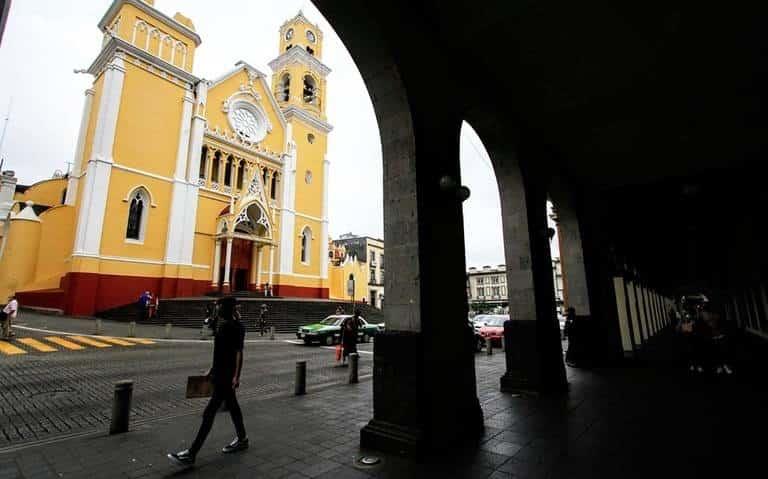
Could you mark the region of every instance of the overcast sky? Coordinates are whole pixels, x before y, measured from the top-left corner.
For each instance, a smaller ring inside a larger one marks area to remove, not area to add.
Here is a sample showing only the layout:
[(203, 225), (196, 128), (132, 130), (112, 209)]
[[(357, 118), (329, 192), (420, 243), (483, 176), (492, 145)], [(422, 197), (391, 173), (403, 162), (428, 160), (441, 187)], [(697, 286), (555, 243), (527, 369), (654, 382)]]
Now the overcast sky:
[[(196, 54), (195, 75), (211, 80), (231, 69), (238, 60), (243, 60), (271, 75), (267, 64), (277, 55), (279, 26), (302, 9), (311, 21), (318, 23), (325, 34), (324, 61), (332, 70), (328, 85), (327, 114), (335, 129), (329, 140), (329, 158), (331, 162), (330, 197), (330, 234), (334, 237), (347, 232), (383, 238), (381, 149), (377, 123), (367, 91), (354, 62), (336, 34), (309, 0), (156, 0), (155, 6), (171, 16), (178, 11), (192, 19), (203, 42)], [(0, 54), (0, 118), (4, 118), (11, 101), (11, 118), (1, 153), (6, 160), (5, 169), (14, 169), (24, 185), (50, 177), (56, 169), (66, 171), (68, 162), (72, 161), (85, 91), (91, 84), (91, 76), (74, 74), (73, 70), (88, 67), (99, 52), (102, 35), (96, 26), (112, 0), (21, 0), (13, 2)], [(482, 143), (471, 128), (465, 128), (462, 134), (461, 156), (463, 181), (472, 191), (472, 196), (464, 205), (468, 266), (496, 265), (504, 262), (498, 189)]]

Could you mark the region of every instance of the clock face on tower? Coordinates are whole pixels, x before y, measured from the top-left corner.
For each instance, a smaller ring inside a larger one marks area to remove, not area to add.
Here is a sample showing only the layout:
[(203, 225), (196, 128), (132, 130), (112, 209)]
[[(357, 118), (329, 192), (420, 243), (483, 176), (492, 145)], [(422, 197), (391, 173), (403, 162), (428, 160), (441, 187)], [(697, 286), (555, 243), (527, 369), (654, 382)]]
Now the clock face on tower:
[(313, 32), (308, 30), (306, 33), (307, 38), (311, 43), (315, 43), (316, 39), (316, 37), (314, 33)]

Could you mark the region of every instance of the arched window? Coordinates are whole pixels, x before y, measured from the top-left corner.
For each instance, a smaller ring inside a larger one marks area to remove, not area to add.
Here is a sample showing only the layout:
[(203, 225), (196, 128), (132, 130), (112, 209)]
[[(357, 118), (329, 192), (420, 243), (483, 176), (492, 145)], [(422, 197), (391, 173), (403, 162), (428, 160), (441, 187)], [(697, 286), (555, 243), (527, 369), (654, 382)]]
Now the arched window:
[(271, 182), (270, 191), (270, 195), (271, 199), (275, 200), (276, 199), (277, 189), (277, 174), (273, 174)]
[(237, 177), (237, 186), (236, 184), (237, 189), (241, 190), (243, 187), (243, 181), (245, 173), (245, 162), (241, 161), (238, 168)]
[(307, 74), (304, 78), (304, 82), (303, 99), (305, 103), (316, 104), (317, 94), (317, 84), (314, 78)]
[(130, 196), (129, 210), (126, 233), (126, 239), (138, 241), (143, 241), (146, 227), (147, 217), (147, 211), (150, 202), (148, 193), (142, 188), (137, 188)]
[(266, 168), (262, 170), (262, 184), (266, 189), (267, 185), (267, 177), (268, 171)]
[(305, 264), (310, 264), (310, 252), (312, 236), (311, 230), (307, 227), (305, 227), (302, 233), (301, 238), (301, 262)]
[(201, 160), (200, 158), (199, 178), (204, 179), (206, 178), (207, 168), (208, 153), (208, 149), (205, 145), (202, 149)]
[(220, 152), (216, 152), (213, 159), (211, 179), (212, 182), (217, 183), (221, 180), (219, 178), (220, 176), (220, 168), (221, 154)]
[(291, 79), (290, 74), (287, 73), (282, 76), (280, 83), (278, 87), (278, 96), (281, 101), (289, 101), (290, 97), (290, 87)]
[(232, 172), (234, 160), (231, 154), (227, 159), (225, 166), (224, 179), (224, 186), (232, 186)]

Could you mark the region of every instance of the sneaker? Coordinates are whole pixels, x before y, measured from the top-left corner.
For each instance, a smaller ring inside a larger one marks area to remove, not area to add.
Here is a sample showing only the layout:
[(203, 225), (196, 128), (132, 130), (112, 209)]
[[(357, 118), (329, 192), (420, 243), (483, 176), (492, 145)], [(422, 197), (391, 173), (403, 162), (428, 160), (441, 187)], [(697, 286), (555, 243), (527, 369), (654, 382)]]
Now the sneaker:
[(190, 450), (185, 450), (175, 453), (169, 453), (167, 456), (170, 461), (176, 465), (181, 466), (190, 466), (194, 465), (195, 460), (195, 456), (191, 454)]
[(716, 370), (716, 375), (720, 375), (721, 374), (724, 372), (724, 368), (722, 366), (718, 366)]
[(243, 439), (235, 438), (229, 445), (225, 446), (222, 450), (223, 453), (232, 453), (248, 449), (249, 445), (249, 441), (248, 438)]
[(701, 366), (697, 366), (696, 369), (697, 372), (699, 373), (703, 373), (703, 368)]
[(726, 374), (729, 375), (733, 374), (733, 372), (728, 365), (724, 365), (723, 368)]
[(696, 371), (695, 370), (695, 366), (694, 365), (690, 365), (689, 367), (689, 371), (692, 372)]

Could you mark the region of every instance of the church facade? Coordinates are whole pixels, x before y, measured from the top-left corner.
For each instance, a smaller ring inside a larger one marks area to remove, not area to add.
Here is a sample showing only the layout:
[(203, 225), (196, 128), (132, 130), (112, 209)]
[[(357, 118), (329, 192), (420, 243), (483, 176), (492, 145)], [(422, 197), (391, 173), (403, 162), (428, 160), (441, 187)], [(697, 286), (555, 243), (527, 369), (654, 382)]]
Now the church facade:
[(142, 291), (151, 290), (163, 298), (197, 296), (212, 291), (271, 290), (274, 296), (328, 298), (328, 179), (327, 138), (332, 129), (326, 119), (326, 80), (331, 70), (322, 63), (323, 33), (301, 13), (280, 27), (280, 50), (270, 66), (274, 73), (269, 77), (244, 61), (212, 82), (192, 75), (196, 49), (202, 44), (191, 20), (178, 13), (173, 18), (161, 12), (152, 0), (115, 0), (98, 25), (104, 33), (103, 47), (88, 71), (95, 79), (87, 92), (73, 167), (68, 175), (27, 187), (15, 193), (16, 204), (6, 222), (0, 254), (0, 294), (17, 293), (22, 304), (60, 309), (67, 314), (88, 315), (133, 302)]

